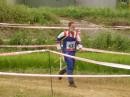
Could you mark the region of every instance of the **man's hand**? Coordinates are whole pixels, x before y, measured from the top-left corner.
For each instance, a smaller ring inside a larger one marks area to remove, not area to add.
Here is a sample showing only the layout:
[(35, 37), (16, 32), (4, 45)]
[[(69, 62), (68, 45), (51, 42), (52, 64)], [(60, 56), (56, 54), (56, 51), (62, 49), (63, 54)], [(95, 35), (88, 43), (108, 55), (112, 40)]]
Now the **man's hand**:
[(78, 50), (82, 50), (83, 46), (84, 45), (78, 44), (77, 47)]
[(58, 42), (57, 46), (57, 50), (61, 50), (61, 46)]

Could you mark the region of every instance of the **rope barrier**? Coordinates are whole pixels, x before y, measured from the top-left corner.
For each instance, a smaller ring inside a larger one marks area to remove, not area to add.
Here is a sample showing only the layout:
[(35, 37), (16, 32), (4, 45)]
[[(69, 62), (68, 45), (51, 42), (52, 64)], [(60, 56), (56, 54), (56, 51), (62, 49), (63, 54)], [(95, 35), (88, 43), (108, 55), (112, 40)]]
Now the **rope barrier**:
[(82, 61), (90, 63), (99, 65), (104, 66), (112, 67), (117, 68), (125, 69), (129, 69), (130, 71), (130, 65), (118, 64), (114, 63), (102, 62), (89, 59), (78, 57), (65, 54), (61, 53), (55, 51), (49, 50), (50, 52), (56, 54), (67, 57), (72, 58), (76, 60)]
[[(52, 53), (63, 56), (71, 58), (74, 58), (76, 60), (82, 61), (95, 64), (99, 65), (112, 67), (117, 68), (128, 69), (128, 70), (130, 69), (130, 65), (118, 64), (114, 63), (102, 62), (88, 59), (84, 58), (83, 58), (72, 56), (65, 54), (50, 50), (37, 50), (33, 51), (29, 51), (15, 52), (9, 53), (2, 55), (3, 56), (15, 55), (26, 54), (34, 53), (43, 52), (47, 52)], [(47, 74), (30, 74), (18, 73), (14, 73), (0, 72), (0, 75), (4, 75), (17, 76), (26, 76), (41, 77), (130, 77), (130, 75), (53, 75), (49, 74), (51, 75)], [(1, 56), (1, 53), (0, 55)]]
[(41, 52), (46, 52), (48, 50), (36, 50), (32, 51), (24, 51), (16, 52), (4, 53), (0, 53), (0, 56), (13, 56), (26, 54), (36, 53)]
[[(56, 45), (0, 45), (0, 48), (56, 48)], [(130, 53), (118, 52), (110, 51), (97, 49), (89, 48), (83, 48), (82, 51), (87, 51), (91, 52), (104, 53), (112, 54), (123, 55), (130, 55)]]
[(0, 48), (56, 48), (56, 45), (0, 45)]
[[(0, 23), (0, 27), (9, 28), (16, 28), (29, 29), (68, 29), (68, 27), (56, 27), (42, 26), (31, 25), (23, 24), (14, 24), (4, 23)], [(96, 27), (87, 27), (83, 28), (83, 26), (81, 29), (81, 27), (77, 29), (84, 30), (100, 30), (105, 29), (103, 30), (107, 29), (120, 30), (126, 30), (124, 29), (129, 30), (130, 28), (130, 26), (114, 26), (110, 27), (112, 26), (100, 27), (94, 26)]]
[(76, 60), (82, 61), (90, 63), (99, 65), (103, 66), (107, 66), (116, 68), (129, 69), (130, 69), (130, 65), (120, 64), (114, 63), (102, 62), (89, 59), (78, 57), (65, 54), (50, 50), (35, 50), (33, 51), (26, 51), (16, 52), (6, 53), (0, 54), (0, 56), (11, 56), (25, 54), (36, 53), (40, 52), (44, 52), (48, 51), (55, 54), (67, 57), (72, 58), (74, 58)]
[(16, 76), (29, 77), (55, 77), (53, 78), (61, 77), (65, 77), (63, 78), (69, 77), (82, 78), (129, 78), (130, 76), (130, 75), (57, 75), (43, 74), (32, 74), (20, 73), (16, 73), (4, 72), (0, 72), (0, 75), (3, 76)]
[(111, 54), (124, 55), (130, 55), (130, 53), (118, 52), (111, 51), (103, 50), (96, 49), (90, 48), (83, 48), (83, 51), (95, 52), (100, 53), (106, 53)]

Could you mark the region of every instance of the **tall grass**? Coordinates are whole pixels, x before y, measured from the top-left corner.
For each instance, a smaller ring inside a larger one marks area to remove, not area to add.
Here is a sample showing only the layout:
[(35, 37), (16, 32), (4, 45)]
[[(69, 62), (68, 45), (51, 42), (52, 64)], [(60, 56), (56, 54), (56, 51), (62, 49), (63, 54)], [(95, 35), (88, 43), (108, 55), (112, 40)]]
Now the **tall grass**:
[(0, 4), (0, 22), (11, 22), (22, 23), (41, 24), (53, 24), (60, 23), (60, 17), (70, 18), (73, 19), (77, 19), (81, 20), (81, 19), (89, 21), (96, 23), (100, 23), (108, 25), (130, 25), (130, 11), (127, 9), (118, 9), (100, 8), (95, 8), (77, 7), (72, 7), (56, 8), (43, 7), (39, 8), (30, 8), (26, 6), (22, 5), (9, 6), (9, 5), (4, 4)]
[(27, 36), (26, 32), (16, 32), (10, 39), (10, 44), (13, 45), (27, 45), (32, 43), (32, 39), (27, 37)]
[(17, 30), (10, 30), (4, 31), (7, 33), (5, 33), (1, 31), (0, 34), (5, 35), (5, 38), (4, 39), (0, 39), (2, 40), (2, 44), (15, 45), (30, 45), (34, 44), (35, 46), (35, 44), (39, 45), (50, 44), (55, 44), (56, 42), (56, 36), (59, 35), (57, 34), (61, 32), (61, 30), (19, 30), (15, 29)]
[[(117, 23), (117, 25), (121, 25), (130, 24), (130, 13), (128, 9), (117, 9), (101, 8), (93, 8), (77, 7), (68, 7), (64, 8), (59, 8), (51, 9), (51, 8), (47, 10), (53, 11), (52, 12), (57, 14), (62, 17), (68, 17), (76, 19), (81, 19), (79, 20), (83, 19), (96, 23), (100, 23), (108, 25), (111, 25)], [(118, 24), (119, 23), (121, 24)]]
[(4, 43), (2, 39), (0, 37), (0, 45), (2, 45)]
[[(87, 33), (82, 33), (81, 35), (83, 46), (86, 47), (102, 49), (109, 50), (125, 52), (130, 52), (130, 41), (129, 37), (123, 34), (119, 33), (115, 31), (109, 32), (109, 31), (107, 32), (101, 32), (97, 33), (93, 36), (89, 36), (85, 34)], [(7, 37), (8, 41), (4, 41), (3, 39), (0, 39), (0, 44), (18, 45), (29, 45), (36, 44), (41, 45), (48, 44), (46, 45), (51, 44), (56, 44), (56, 38), (59, 32), (60, 34), (61, 30), (43, 30), (45, 31), (39, 30), (19, 30), (11, 31), (10, 29), (10, 35)]]
[[(97, 34), (92, 38), (93, 37), (88, 37), (84, 39), (83, 37), (83, 41), (84, 46), (89, 47), (101, 49), (113, 50), (116, 51), (129, 52), (130, 48), (129, 50), (130, 46), (130, 40), (128, 36), (121, 34), (120, 34), (116, 32), (102, 32)], [(84, 37), (86, 36), (82, 36)]]
[(0, 22), (9, 22), (13, 23), (11, 22), (16, 23), (27, 23), (31, 24), (29, 23), (33, 24), (35, 23), (42, 24), (59, 23), (59, 20), (56, 16), (56, 15), (49, 12), (45, 10), (38, 9), (32, 8), (26, 7), (28, 6), (20, 5), (11, 6), (4, 4), (0, 4), (0, 11), (1, 9), (0, 14)]
[[(44, 53), (42, 54), (38, 53), (36, 54), (24, 55), (16, 56), (10, 57), (12, 56), (4, 57), (0, 57), (0, 71), (20, 72), (38, 73), (49, 73), (49, 60), (48, 53)], [(130, 74), (130, 71), (128, 70), (118, 69), (104, 66), (100, 66), (93, 64), (88, 63), (80, 61), (77, 61), (76, 63), (75, 72), (79, 74), (81, 73), (88, 74)], [(81, 52), (76, 55), (86, 58), (89, 58), (94, 60), (103, 61), (118, 63), (126, 64), (130, 64), (129, 56), (115, 55), (108, 54), (92, 53), (81, 53)], [(59, 71), (59, 56), (55, 55), (56, 54), (51, 54), (50, 61), (51, 64), (50, 64), (52, 68), (52, 72), (55, 73)]]

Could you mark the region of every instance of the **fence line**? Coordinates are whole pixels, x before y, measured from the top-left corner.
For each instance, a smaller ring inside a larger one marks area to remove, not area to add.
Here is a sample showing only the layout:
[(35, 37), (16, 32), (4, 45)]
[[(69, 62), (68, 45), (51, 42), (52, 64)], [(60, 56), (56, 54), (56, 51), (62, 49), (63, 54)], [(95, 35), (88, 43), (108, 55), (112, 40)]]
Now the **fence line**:
[(18, 73), (4, 72), (0, 72), (0, 75), (3, 76), (16, 76), (29, 77), (55, 77), (53, 78), (61, 77), (65, 77), (63, 78), (69, 77), (82, 78), (129, 78), (130, 76), (130, 75), (57, 75), (43, 74), (32, 74), (22, 73)]
[(56, 48), (56, 45), (0, 45), (0, 48)]
[(111, 51), (103, 50), (96, 49), (90, 48), (83, 48), (83, 51), (95, 52), (100, 53), (106, 53), (111, 54), (124, 55), (130, 55), (130, 53), (118, 52)]
[[(9, 28), (16, 28), (29, 29), (68, 29), (68, 27), (57, 27), (43, 26), (30, 25), (26, 24), (16, 24), (4, 23), (0, 23), (0, 27)], [(103, 30), (107, 29), (120, 30), (126, 30), (124, 29), (129, 30), (130, 28), (130, 26), (114, 26), (110, 27), (112, 26), (100, 27), (94, 26), (96, 27), (86, 27), (82, 28), (84, 27), (80, 27), (77, 29), (84, 30), (95, 30), (93, 29), (98, 30), (100, 30), (105, 29)]]
[(26, 54), (36, 53), (41, 52), (46, 52), (48, 50), (36, 50), (32, 51), (26, 51), (14, 52), (4, 53), (0, 53), (0, 56), (13, 56)]
[(49, 49), (50, 52), (56, 54), (67, 57), (72, 58), (76, 60), (82, 61), (90, 63), (99, 65), (104, 66), (112, 67), (116, 68), (129, 69), (130, 71), (130, 65), (121, 64), (111, 63), (98, 61), (93, 60), (85, 58), (78, 57), (65, 54), (58, 52), (50, 50)]
[(113, 63), (104, 62), (92, 60), (90, 59), (78, 57), (65, 54), (51, 50), (33, 50), (35, 51), (24, 51), (18, 52), (4, 53), (0, 54), (0, 56), (11, 56), (25, 54), (35, 53), (42, 52), (47, 52), (48, 51), (48, 52), (63, 56), (75, 59), (76, 60), (77, 60), (89, 63), (96, 64), (98, 65), (111, 67), (125, 69), (129, 69), (130, 71), (130, 65), (121, 64)]
[[(56, 48), (56, 45), (0, 45), (0, 48)], [(130, 55), (130, 53), (118, 52), (110, 51), (97, 49), (89, 48), (84, 48), (80, 51), (87, 51), (91, 52), (104, 53), (112, 54), (123, 55)]]

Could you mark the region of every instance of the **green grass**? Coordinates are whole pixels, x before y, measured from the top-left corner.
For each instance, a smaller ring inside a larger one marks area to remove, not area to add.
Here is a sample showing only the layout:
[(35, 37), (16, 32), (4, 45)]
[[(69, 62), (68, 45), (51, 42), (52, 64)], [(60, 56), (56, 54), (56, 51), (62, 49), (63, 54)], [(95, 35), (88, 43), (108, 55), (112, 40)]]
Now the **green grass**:
[[(7, 44), (10, 45), (43, 45), (56, 44), (56, 39), (57, 35), (63, 31), (64, 30), (30, 30), (15, 30), (7, 29), (6, 31), (0, 30), (0, 44), (7, 45)], [(100, 32), (90, 36), (84, 32), (83, 31), (81, 35), (82, 43), (85, 46), (83, 47), (93, 48), (109, 50), (116, 51), (126, 52), (130, 52), (130, 42), (129, 33), (126, 34), (128, 35), (124, 35), (125, 32), (113, 31), (104, 31)]]
[(55, 23), (53, 24), (59, 23), (59, 20), (56, 15), (49, 12), (45, 10), (42, 10), (34, 8), (30, 8), (26, 6), (22, 5), (9, 6), (9, 5), (4, 4), (0, 4), (0, 22), (4, 22), (17, 23), (21, 23), (36, 24), (48, 24)]
[(115, 51), (128, 52), (130, 51), (129, 46), (130, 48), (130, 37), (129, 39), (128, 35), (125, 35), (115, 31), (111, 32), (107, 31), (109, 32), (101, 32), (94, 35), (94, 38), (93, 36), (89, 36), (89, 37), (85, 35), (85, 33), (82, 34), (82, 39), (83, 45), (87, 47), (100, 49), (111, 50)]
[[(49, 73), (49, 61), (48, 54), (46, 53), (41, 54), (39, 53), (35, 53), (37, 54), (22, 55), (16, 56), (10, 57), (12, 56), (4, 57), (0, 57), (0, 71), (20, 72), (35, 73)], [(80, 61), (77, 61), (76, 64), (75, 69), (75, 73), (78, 74), (82, 73), (85, 74), (130, 74), (130, 72), (129, 70), (119, 69), (103, 66), (101, 66), (84, 62)], [(130, 63), (129, 56), (117, 55), (105, 54), (95, 53), (91, 53), (86, 52), (82, 53), (78, 53), (78, 56), (95, 60), (102, 61), (118, 63), (126, 64), (130, 65)], [(50, 60), (51, 60), (50, 62), (53, 73), (54, 73), (58, 72), (59, 68), (59, 56), (55, 55), (56, 54), (51, 54)]]
[(47, 10), (53, 13), (54, 14), (58, 15), (60, 17), (70, 18), (72, 19), (85, 20), (95, 23), (99, 24), (112, 25), (129, 25), (130, 23), (130, 13), (128, 9), (117, 9), (101, 8), (93, 8), (77, 7), (66, 7), (62, 8), (40, 8), (43, 10)]
[[(126, 64), (130, 65), (130, 63), (129, 56), (117, 55), (109, 54), (95, 53), (86, 52), (88, 53), (81, 53), (81, 52), (77, 55), (84, 58), (86, 58), (96, 60), (98, 61), (109, 62), (113, 63)], [(77, 71), (83, 71), (81, 70), (85, 71), (89, 73), (89, 72), (93, 73), (97, 72), (95, 73), (103, 73), (114, 74), (112, 73), (119, 74), (117, 73), (121, 74), (124, 73), (129, 74), (130, 72), (129, 70), (117, 69), (109, 67), (104, 66), (100, 66), (93, 64), (89, 64), (83, 65), (86, 63), (84, 62), (79, 62), (80, 65), (78, 65), (79, 70)]]
[(129, 9), (120, 9), (122, 8), (117, 9), (101, 8), (94, 8), (76, 7), (72, 7), (54, 8), (47, 7), (35, 8), (30, 8), (26, 6), (20, 5), (11, 6), (4, 4), (1, 3), (0, 6), (0, 22), (22, 23), (37, 24), (55, 24), (60, 23), (60, 18), (64, 17), (65, 18), (81, 20), (85, 20), (99, 24), (112, 25), (130, 25), (130, 13)]

